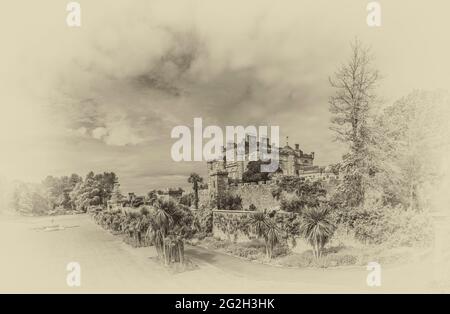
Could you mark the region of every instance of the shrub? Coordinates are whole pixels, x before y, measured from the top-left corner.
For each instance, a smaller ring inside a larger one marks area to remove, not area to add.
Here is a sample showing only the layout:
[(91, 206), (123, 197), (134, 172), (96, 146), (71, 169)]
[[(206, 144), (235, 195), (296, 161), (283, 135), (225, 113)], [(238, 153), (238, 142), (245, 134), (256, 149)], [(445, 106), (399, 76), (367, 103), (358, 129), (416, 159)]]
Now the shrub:
[(195, 202), (195, 198), (194, 193), (190, 193), (182, 195), (179, 202), (181, 202), (179, 203), (188, 207), (191, 207)]
[(312, 251), (306, 251), (300, 254), (291, 254), (286, 256), (279, 259), (279, 264), (290, 267), (318, 267), (323, 268), (341, 266), (349, 266), (357, 264), (359, 258), (354, 254), (345, 251), (339, 252), (330, 253), (325, 250), (323, 255), (317, 259)]
[[(292, 176), (287, 176), (282, 178), (281, 182), (272, 190), (272, 195), (277, 199), (283, 200), (283, 198), (286, 194), (295, 194), (297, 197), (292, 205), (293, 206), (292, 211), (296, 212), (300, 212), (303, 208), (308, 207), (316, 207), (320, 205), (325, 199), (327, 193), (320, 181), (315, 181), (311, 182), (307, 181), (303, 178)], [(291, 202), (295, 200), (292, 199)], [(288, 202), (286, 205), (290, 204)]]
[(269, 178), (269, 172), (261, 172), (261, 165), (271, 163), (268, 161), (264, 161), (258, 160), (256, 161), (251, 161), (247, 164), (247, 168), (242, 177), (243, 182), (252, 182), (267, 181)]
[(234, 196), (227, 193), (223, 196), (218, 199), (217, 202), (217, 206), (219, 209), (226, 210), (242, 210), (242, 200), (240, 196)]
[(213, 225), (213, 216), (212, 211), (208, 209), (203, 208), (193, 212), (194, 218), (194, 225), (198, 233), (202, 233), (206, 235), (212, 233)]
[(294, 193), (292, 193), (282, 192), (281, 197), (280, 205), (280, 209), (284, 211), (289, 212), (301, 213), (302, 210), (304, 205), (303, 203), (298, 196)]
[(334, 221), (345, 226), (348, 230), (353, 230), (357, 239), (362, 242), (368, 244), (386, 244), (389, 246), (407, 246), (426, 245), (430, 243), (432, 232), (432, 227), (430, 218), (425, 214), (410, 210), (406, 210), (400, 206), (395, 207), (379, 207), (371, 209), (364, 208), (338, 211), (334, 212)]
[(142, 216), (149, 215), (151, 210), (150, 209), (148, 206), (142, 206), (140, 209), (140, 213)]
[[(255, 212), (241, 214), (225, 213), (215, 212), (213, 223), (216, 228), (228, 236), (230, 240), (237, 237), (238, 232), (246, 236), (250, 239), (256, 236), (252, 231), (249, 223), (250, 215)], [(291, 241), (293, 246), (295, 246), (295, 238), (300, 237), (300, 230), (299, 230), (301, 219), (301, 215), (294, 213), (287, 213), (276, 211), (272, 211), (267, 213), (267, 214), (275, 223), (280, 232), (280, 236), (283, 240), (287, 240)]]

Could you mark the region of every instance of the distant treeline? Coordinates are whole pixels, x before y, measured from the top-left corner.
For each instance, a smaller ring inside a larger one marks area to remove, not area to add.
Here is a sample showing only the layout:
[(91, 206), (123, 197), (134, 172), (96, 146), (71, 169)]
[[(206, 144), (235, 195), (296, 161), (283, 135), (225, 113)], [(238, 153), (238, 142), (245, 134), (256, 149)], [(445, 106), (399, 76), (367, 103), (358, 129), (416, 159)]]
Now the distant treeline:
[(14, 187), (12, 195), (11, 205), (14, 210), (22, 213), (39, 214), (43, 214), (53, 210), (71, 210), (86, 211), (89, 206), (106, 206), (107, 200), (111, 198), (114, 186), (118, 182), (118, 178), (114, 172), (105, 172), (100, 174), (96, 174), (91, 171), (84, 178), (77, 174), (73, 174), (69, 176), (55, 177), (49, 176), (39, 184), (19, 183)]

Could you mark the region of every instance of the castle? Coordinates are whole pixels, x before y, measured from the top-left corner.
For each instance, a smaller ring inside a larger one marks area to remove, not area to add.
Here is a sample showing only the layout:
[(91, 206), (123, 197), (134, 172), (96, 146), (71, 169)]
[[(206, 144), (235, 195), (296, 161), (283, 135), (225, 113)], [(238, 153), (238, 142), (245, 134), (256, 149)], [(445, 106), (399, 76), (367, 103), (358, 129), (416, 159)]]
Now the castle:
[[(245, 152), (243, 160), (238, 160), (237, 155), (238, 146), (234, 143), (229, 143), (223, 149), (223, 156), (219, 159), (208, 161), (207, 165), (208, 177), (208, 188), (210, 197), (217, 197), (228, 188), (229, 184), (243, 182), (244, 173), (247, 169), (249, 163), (250, 147), (251, 140), (256, 142), (256, 159), (260, 159), (260, 148), (265, 144), (269, 152), (271, 148), (276, 146), (273, 144), (269, 144), (269, 139), (265, 139), (262, 143), (256, 141), (255, 137), (247, 135), (244, 144)], [(327, 180), (338, 179), (338, 175), (332, 172), (330, 167), (322, 167), (314, 165), (315, 152), (305, 153), (300, 149), (299, 144), (295, 144), (295, 148), (290, 147), (287, 138), (285, 146), (279, 149), (279, 167), (277, 171), (269, 174), (270, 180), (275, 181), (284, 176), (293, 176), (302, 177), (306, 180)], [(226, 159), (227, 152), (233, 154), (234, 158), (232, 162)]]

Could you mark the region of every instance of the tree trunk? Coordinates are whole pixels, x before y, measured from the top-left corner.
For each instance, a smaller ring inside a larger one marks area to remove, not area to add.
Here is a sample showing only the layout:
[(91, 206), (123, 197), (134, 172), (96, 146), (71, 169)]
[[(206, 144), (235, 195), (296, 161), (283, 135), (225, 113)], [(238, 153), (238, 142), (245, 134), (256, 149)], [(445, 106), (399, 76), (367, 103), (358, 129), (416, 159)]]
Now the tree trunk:
[(184, 243), (180, 240), (178, 245), (179, 255), (179, 260), (180, 264), (184, 264)]
[(162, 238), (162, 252), (164, 264), (167, 265), (167, 261), (166, 254), (167, 256), (166, 247), (166, 243), (164, 235)]
[(198, 204), (199, 200), (198, 195), (198, 185), (197, 181), (194, 181), (194, 185), (195, 201), (195, 208), (198, 209)]

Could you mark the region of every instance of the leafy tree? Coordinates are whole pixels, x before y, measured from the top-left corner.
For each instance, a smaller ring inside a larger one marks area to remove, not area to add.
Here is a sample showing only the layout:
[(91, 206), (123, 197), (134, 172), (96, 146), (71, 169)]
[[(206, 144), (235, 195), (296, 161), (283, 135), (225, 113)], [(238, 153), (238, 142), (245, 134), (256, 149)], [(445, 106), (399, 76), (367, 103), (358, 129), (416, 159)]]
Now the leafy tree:
[(193, 184), (194, 196), (195, 197), (194, 200), (195, 208), (198, 209), (199, 195), (198, 197), (199, 184), (203, 182), (203, 178), (199, 176), (199, 175), (195, 173), (191, 173), (191, 174), (188, 179), (188, 182)]
[(179, 202), (181, 202), (179, 203), (188, 207), (191, 207), (195, 200), (194, 193), (190, 193), (182, 195)]
[(15, 188), (13, 195), (14, 195), (14, 209), (19, 212), (23, 214), (28, 214), (39, 215), (44, 214), (51, 209), (50, 205), (44, 191), (40, 185), (33, 184), (19, 183)]
[(373, 132), (371, 122), (371, 109), (377, 101), (375, 90), (379, 77), (378, 71), (372, 67), (372, 60), (369, 49), (363, 47), (357, 39), (352, 45), (352, 54), (349, 61), (341, 66), (330, 80), (330, 84), (335, 90), (335, 94), (329, 98), (330, 111), (333, 115), (331, 129), (336, 133), (336, 140), (348, 145), (349, 151), (343, 157), (341, 168), (343, 179), (338, 190), (344, 197), (344, 205), (351, 206), (359, 206), (364, 200), (366, 191), (369, 185), (369, 178), (375, 171), (373, 164), (371, 147), (374, 143)]
[(70, 195), (70, 191), (71, 193), (77, 184), (77, 183), (82, 182), (82, 178), (76, 174), (73, 174), (69, 177), (65, 176), (61, 177), (57, 177), (49, 176), (41, 183), (46, 190), (46, 196), (51, 204), (52, 208), (61, 207), (65, 209), (73, 209), (75, 205), (71, 202)]
[(146, 202), (150, 205), (154, 205), (154, 204), (158, 199), (158, 194), (156, 190), (152, 190), (148, 192), (146, 198)]
[(439, 176), (439, 158), (446, 154), (445, 147), (448, 143), (448, 125), (447, 120), (450, 115), (450, 96), (448, 92), (440, 91), (414, 91), (384, 109), (378, 120), (383, 141), (380, 141), (380, 155), (378, 167), (379, 173), (377, 177), (379, 185), (382, 189), (384, 203), (392, 205), (402, 204), (406, 208), (417, 210), (424, 207), (424, 198), (420, 195), (426, 186), (433, 186)]
[(267, 161), (256, 160), (258, 161), (250, 161), (248, 162), (246, 171), (243, 174), (243, 182), (254, 182), (265, 181), (269, 180), (269, 172), (261, 172), (261, 165), (264, 164), (269, 164), (270, 162), (271, 161), (265, 162)]
[(104, 194), (102, 190), (101, 183), (98, 181), (93, 172), (91, 172), (86, 175), (84, 182), (78, 183), (70, 195), (71, 199), (75, 205), (76, 209), (86, 211), (91, 206), (99, 205), (103, 205), (103, 196)]
[(94, 176), (94, 180), (95, 180), (99, 183), (101, 191), (100, 193), (102, 205), (106, 206), (106, 202), (110, 199), (114, 186), (118, 180), (117, 175), (113, 172), (105, 172), (102, 174), (97, 174)]
[(110, 200), (110, 202), (116, 206), (117, 206), (122, 203), (122, 202), (124, 199), (124, 197), (120, 190), (120, 185), (117, 181), (114, 186)]
[(202, 233), (205, 235), (212, 233), (213, 225), (213, 215), (211, 210), (206, 208), (204, 208), (194, 211), (194, 225), (197, 231), (198, 232)]
[(300, 213), (305, 207), (314, 207), (319, 206), (322, 201), (324, 201), (327, 193), (320, 181), (307, 181), (303, 178), (292, 176), (285, 176), (272, 191), (272, 195), (277, 199), (281, 199), (281, 205), (282, 209), (291, 212), (296, 212)]
[(217, 207), (218, 209), (227, 210), (242, 210), (242, 198), (238, 195), (232, 195), (228, 193), (226, 193), (217, 198)]
[(323, 248), (333, 235), (335, 230), (335, 226), (331, 222), (329, 215), (329, 209), (326, 207), (316, 207), (305, 210), (302, 221), (300, 227), (300, 231), (307, 241), (313, 248), (313, 253), (315, 258), (320, 258), (322, 254)]
[(105, 172), (102, 174), (95, 174), (91, 170), (86, 176), (84, 181), (78, 183), (70, 194), (70, 198), (75, 205), (76, 209), (85, 211), (91, 206), (99, 205), (100, 206), (106, 207), (107, 200), (111, 198), (115, 183), (119, 181), (117, 177), (114, 172)]

